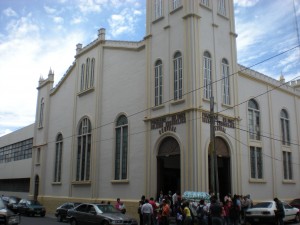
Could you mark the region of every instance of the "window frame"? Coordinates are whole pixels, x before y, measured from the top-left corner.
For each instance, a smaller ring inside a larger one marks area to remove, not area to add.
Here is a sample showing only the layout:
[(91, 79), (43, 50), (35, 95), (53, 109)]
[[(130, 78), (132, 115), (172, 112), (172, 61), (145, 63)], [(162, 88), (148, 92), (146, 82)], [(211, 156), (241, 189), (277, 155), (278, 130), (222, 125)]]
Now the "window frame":
[(203, 70), (204, 88), (204, 92), (203, 97), (206, 99), (210, 99), (211, 96), (212, 98), (212, 59), (211, 54), (207, 51), (205, 51), (203, 55)]
[(43, 127), (44, 119), (44, 110), (45, 102), (43, 97), (40, 102), (40, 107), (39, 122), (39, 128), (42, 128)]
[(261, 147), (251, 146), (250, 147), (250, 175), (251, 179), (263, 179), (264, 176), (263, 175), (264, 170), (263, 167), (263, 156), (262, 149)]
[(281, 129), (282, 141), (282, 145), (290, 146), (290, 129), (289, 116), (287, 110), (283, 109), (282, 109), (280, 113), (280, 121)]
[(61, 133), (59, 133), (56, 138), (55, 151), (54, 169), (54, 182), (61, 182), (62, 164), (62, 160), (63, 142), (63, 137)]
[(226, 16), (226, 4), (225, 0), (218, 0), (218, 13), (223, 16)]
[(221, 65), (222, 71), (222, 86), (223, 104), (229, 105), (231, 104), (230, 93), (230, 85), (229, 68), (229, 64), (227, 59), (223, 58), (222, 61)]
[(155, 0), (154, 5), (154, 16), (155, 20), (161, 18), (163, 15), (163, 0)]
[(155, 73), (155, 77), (154, 86), (155, 84), (154, 90), (155, 88), (154, 95), (155, 93), (154, 100), (154, 105), (157, 106), (161, 105), (163, 102), (163, 65), (162, 60), (158, 60), (155, 62), (154, 75)]
[(92, 135), (92, 128), (91, 123), (88, 117), (84, 117), (80, 122), (78, 127), (77, 140), (77, 148), (76, 161), (76, 165), (75, 180), (78, 181), (90, 181), (91, 159)]
[(283, 151), (282, 153), (283, 161), (282, 159), (283, 163), (283, 176), (284, 180), (293, 180), (293, 176), (292, 159), (292, 153), (289, 151)]
[(128, 123), (128, 119), (126, 115), (122, 114), (117, 119), (115, 123), (115, 138), (116, 136), (115, 143), (115, 152), (114, 173), (114, 180), (127, 180), (128, 178), (128, 152), (129, 134)]
[[(257, 101), (252, 98), (248, 102), (248, 126), (249, 138), (253, 140), (261, 140), (261, 124), (259, 104), (258, 105)], [(254, 106), (256, 107), (251, 107)]]
[(179, 52), (179, 51), (175, 53), (173, 59), (174, 85), (174, 99), (175, 101), (183, 98), (183, 61), (181, 52)]

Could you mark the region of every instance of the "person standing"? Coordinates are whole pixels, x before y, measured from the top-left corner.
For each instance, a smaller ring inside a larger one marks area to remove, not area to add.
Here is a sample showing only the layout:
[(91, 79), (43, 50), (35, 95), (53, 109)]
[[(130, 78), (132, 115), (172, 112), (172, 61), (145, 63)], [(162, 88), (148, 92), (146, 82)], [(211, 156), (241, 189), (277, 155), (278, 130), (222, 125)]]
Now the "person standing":
[(121, 205), (120, 198), (117, 198), (117, 203), (116, 201), (115, 208), (120, 211), (121, 211), (120, 206)]
[(202, 198), (199, 203), (199, 206), (197, 208), (196, 213), (197, 211), (198, 225), (207, 225), (208, 223), (208, 210), (204, 200)]
[(145, 203), (143, 204), (141, 208), (141, 212), (143, 216), (143, 225), (152, 225), (153, 208), (151, 204), (150, 204), (148, 199), (145, 199)]
[(139, 225), (143, 225), (143, 216), (141, 212), (142, 205), (145, 203), (145, 198), (144, 194), (141, 198), (140, 202), (139, 200), (138, 212), (140, 220), (140, 221)]
[(169, 204), (168, 204), (166, 199), (163, 199), (162, 201), (162, 205), (161, 220), (162, 225), (169, 225), (170, 208)]
[(220, 204), (218, 202), (216, 198), (217, 197), (213, 197), (211, 200), (210, 211), (212, 223), (212, 225), (223, 225), (222, 214), (222, 208)]
[(275, 213), (276, 221), (277, 219), (279, 225), (283, 225), (284, 224), (283, 219), (285, 217), (285, 213), (283, 204), (277, 197), (275, 198), (274, 199), (274, 200), (276, 204), (276, 209)]
[(189, 208), (189, 202), (187, 201), (183, 203), (183, 208), (184, 206), (183, 212), (184, 216), (184, 220), (183, 224), (186, 225), (192, 225), (192, 219), (191, 212)]

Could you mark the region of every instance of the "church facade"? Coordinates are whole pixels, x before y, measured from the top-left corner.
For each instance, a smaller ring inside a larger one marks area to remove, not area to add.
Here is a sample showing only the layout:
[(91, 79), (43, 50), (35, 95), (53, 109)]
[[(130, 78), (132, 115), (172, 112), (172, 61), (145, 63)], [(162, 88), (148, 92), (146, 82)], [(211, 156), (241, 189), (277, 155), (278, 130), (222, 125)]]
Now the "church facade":
[(111, 41), (105, 39), (105, 29), (99, 29), (97, 39), (86, 46), (77, 43), (75, 60), (55, 87), (54, 84), (54, 73), (50, 70), (47, 78), (39, 81), (35, 125), (34, 123), (30, 190), (29, 195), (42, 201), (51, 208), (66, 200), (87, 201), (112, 201), (119, 197), (135, 212), (137, 203), (141, 196), (156, 197), (162, 189), (163, 193), (191, 191), (218, 192), (221, 197), (228, 193), (245, 195), (250, 194), (254, 201), (271, 199), (277, 196), (283, 199), (292, 199), (300, 194), (300, 151), (299, 147), (300, 133), (299, 82), (285, 83), (283, 78), (279, 81), (237, 64), (236, 39), (233, 0), (212, 1), (208, 0), (177, 1), (147, 0), (146, 38), (139, 42)]

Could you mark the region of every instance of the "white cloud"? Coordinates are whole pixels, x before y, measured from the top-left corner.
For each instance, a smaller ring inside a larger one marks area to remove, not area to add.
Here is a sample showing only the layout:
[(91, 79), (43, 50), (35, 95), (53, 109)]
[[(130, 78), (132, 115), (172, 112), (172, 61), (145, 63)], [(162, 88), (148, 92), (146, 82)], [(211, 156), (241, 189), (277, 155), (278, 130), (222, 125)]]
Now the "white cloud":
[(82, 17), (74, 17), (71, 21), (70, 23), (73, 24), (79, 24), (85, 21), (86, 20)]
[(4, 15), (8, 17), (16, 17), (17, 15), (17, 14), (12, 8), (8, 8), (4, 10), (3, 11)]
[(93, 0), (79, 0), (79, 4), (78, 6), (81, 12), (85, 13), (96, 12), (101, 12), (101, 8), (99, 2), (97, 5), (97, 2)]
[(54, 8), (48, 7), (49, 6), (44, 6), (44, 8), (46, 12), (46, 13), (51, 14), (53, 14), (57, 12), (58, 11)]
[(52, 18), (54, 19), (53, 20), (54, 22), (59, 24), (64, 22), (64, 18), (56, 16)]
[(259, 1), (260, 0), (234, 0), (234, 4), (235, 4), (241, 7), (251, 7), (256, 5)]

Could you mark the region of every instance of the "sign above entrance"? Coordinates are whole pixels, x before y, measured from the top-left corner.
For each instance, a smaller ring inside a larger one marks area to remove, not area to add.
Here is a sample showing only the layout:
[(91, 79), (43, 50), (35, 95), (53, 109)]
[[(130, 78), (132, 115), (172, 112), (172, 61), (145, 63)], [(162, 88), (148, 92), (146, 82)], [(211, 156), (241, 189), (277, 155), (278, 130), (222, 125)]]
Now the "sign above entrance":
[(176, 127), (173, 125), (183, 124), (181, 123), (186, 123), (186, 118), (185, 113), (180, 113), (171, 116), (167, 116), (152, 120), (151, 123), (151, 130), (158, 129), (160, 129), (159, 132), (161, 134), (165, 132), (170, 131), (176, 132)]
[[(226, 130), (225, 127), (230, 128), (235, 128), (235, 124), (233, 119), (229, 119), (229, 118), (223, 116), (219, 116), (221, 117), (220, 119), (218, 115), (215, 115), (215, 130), (222, 131), (225, 133)], [(211, 118), (210, 113), (202, 113), (202, 122), (206, 123), (210, 123)]]

